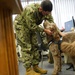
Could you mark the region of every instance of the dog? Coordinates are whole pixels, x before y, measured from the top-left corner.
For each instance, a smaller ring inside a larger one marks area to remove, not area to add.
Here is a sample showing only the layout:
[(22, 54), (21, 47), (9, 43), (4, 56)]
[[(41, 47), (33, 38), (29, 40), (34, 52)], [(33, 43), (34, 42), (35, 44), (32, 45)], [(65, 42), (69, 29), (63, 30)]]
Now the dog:
[(44, 28), (48, 29), (54, 33), (51, 35), (51, 36), (47, 34), (47, 39), (49, 44), (49, 48), (52, 54), (54, 61), (54, 70), (52, 75), (58, 75), (59, 70), (60, 66), (57, 64), (60, 63), (59, 57), (60, 58), (61, 58), (60, 54), (61, 56), (61, 52), (67, 54), (69, 57), (70, 55), (70, 57), (72, 60), (72, 64), (75, 65), (75, 32), (71, 32), (66, 34), (66, 35), (62, 37), (62, 43), (60, 39), (61, 39), (61, 35), (59, 34), (59, 30), (56, 25), (55, 23), (50, 23), (50, 22), (46, 20), (43, 24)]

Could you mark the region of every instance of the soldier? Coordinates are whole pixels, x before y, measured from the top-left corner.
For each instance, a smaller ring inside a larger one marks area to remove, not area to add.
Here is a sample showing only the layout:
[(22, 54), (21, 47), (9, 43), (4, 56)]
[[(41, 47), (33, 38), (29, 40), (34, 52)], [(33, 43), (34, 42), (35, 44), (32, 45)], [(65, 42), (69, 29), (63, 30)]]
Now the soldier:
[(17, 15), (17, 17), (15, 19), (14, 23), (16, 32), (17, 40), (18, 44), (20, 45), (22, 49), (21, 48), (22, 52), (22, 57), (24, 61), (23, 60), (24, 66), (26, 69), (26, 75), (35, 75), (46, 74), (47, 72), (48, 71), (41, 68), (38, 66), (39, 62), (39, 56), (38, 47), (38, 43), (36, 34), (37, 30), (39, 32), (43, 32), (43, 31), (47, 33), (49, 35), (53, 34), (52, 33), (50, 30), (44, 29), (39, 27), (38, 25), (41, 23), (42, 23), (43, 20), (46, 19), (50, 22), (54, 22), (51, 13), (53, 7), (51, 1), (47, 0), (45, 0), (40, 3), (42, 4), (37, 4), (37, 3), (35, 4), (31, 4), (25, 7), (25, 8), (21, 14)]

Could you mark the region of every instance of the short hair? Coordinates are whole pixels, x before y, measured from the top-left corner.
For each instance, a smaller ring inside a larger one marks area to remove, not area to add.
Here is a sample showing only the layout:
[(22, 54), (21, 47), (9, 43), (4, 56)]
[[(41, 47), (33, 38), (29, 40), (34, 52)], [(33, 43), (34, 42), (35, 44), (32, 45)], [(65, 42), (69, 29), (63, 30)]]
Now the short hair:
[(42, 0), (41, 6), (44, 11), (48, 11), (51, 12), (53, 8), (52, 2), (49, 0), (44, 0), (43, 2)]

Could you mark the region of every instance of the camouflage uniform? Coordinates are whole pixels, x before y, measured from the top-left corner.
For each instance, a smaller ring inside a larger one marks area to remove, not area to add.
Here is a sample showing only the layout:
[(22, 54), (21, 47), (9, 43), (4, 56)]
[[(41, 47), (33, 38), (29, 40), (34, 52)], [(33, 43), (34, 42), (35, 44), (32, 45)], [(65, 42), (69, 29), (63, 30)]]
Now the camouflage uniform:
[(26, 68), (31, 66), (32, 65), (39, 64), (39, 56), (38, 47), (37, 49), (38, 44), (37, 40), (36, 31), (42, 32), (44, 30), (38, 26), (44, 19), (47, 19), (51, 22), (53, 22), (53, 19), (51, 15), (50, 14), (47, 16), (43, 16), (38, 10), (38, 8), (41, 6), (38, 4), (32, 4), (30, 5), (29, 5), (25, 8), (21, 14), (22, 15), (17, 15), (17, 17), (15, 19), (14, 23), (16, 31), (17, 39), (19, 45), (21, 46), (22, 50), (22, 56), (24, 60), (24, 65)]

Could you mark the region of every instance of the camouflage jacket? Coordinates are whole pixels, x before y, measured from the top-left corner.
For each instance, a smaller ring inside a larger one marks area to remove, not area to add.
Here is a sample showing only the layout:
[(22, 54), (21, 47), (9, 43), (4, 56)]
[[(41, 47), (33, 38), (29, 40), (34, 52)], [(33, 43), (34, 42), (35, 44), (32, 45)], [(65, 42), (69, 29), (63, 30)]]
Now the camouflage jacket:
[(18, 39), (23, 46), (23, 44), (26, 45), (24, 44), (29, 45), (29, 43), (31, 47), (31, 44), (36, 45), (37, 45), (37, 37), (35, 33), (37, 32), (35, 31), (39, 31), (39, 32), (44, 30), (37, 25), (40, 25), (41, 24), (43, 20), (47, 19), (49, 22), (53, 22), (53, 18), (51, 14), (50, 16), (50, 14), (46, 16), (42, 16), (42, 15), (38, 10), (40, 6), (39, 4), (33, 4), (26, 6), (22, 13), (20, 15), (16, 15), (18, 16), (16, 17), (14, 23), (17, 35), (17, 37)]

